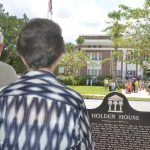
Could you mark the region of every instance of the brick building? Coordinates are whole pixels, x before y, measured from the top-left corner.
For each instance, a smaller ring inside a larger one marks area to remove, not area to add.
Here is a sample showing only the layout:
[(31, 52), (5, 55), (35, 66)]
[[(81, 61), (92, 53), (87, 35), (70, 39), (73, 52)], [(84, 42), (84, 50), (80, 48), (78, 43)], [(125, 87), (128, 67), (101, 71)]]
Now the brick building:
[[(108, 58), (111, 58), (112, 52), (114, 49), (110, 37), (106, 35), (79, 35), (82, 36), (84, 38), (84, 42), (81, 46), (80, 44), (80, 48), (86, 52), (89, 57), (90, 57), (91, 61), (90, 63), (87, 63), (87, 65), (81, 69), (80, 74), (81, 75), (89, 75), (95, 77), (99, 76), (100, 75), (112, 75), (112, 66), (113, 68), (112, 62), (113, 61)], [(143, 77), (143, 70), (140, 65), (136, 64), (128, 64), (123, 61), (124, 60), (128, 57), (130, 57), (127, 59), (132, 59), (132, 57), (126, 55), (126, 52), (132, 49), (122, 48), (117, 49), (123, 54), (121, 55), (117, 64), (117, 76), (123, 80), (125, 79), (126, 75), (135, 76), (139, 76)], [(109, 60), (104, 63), (100, 63), (105, 59), (107, 59)], [(145, 61), (144, 59), (143, 61)], [(150, 66), (149, 67), (150, 69)]]

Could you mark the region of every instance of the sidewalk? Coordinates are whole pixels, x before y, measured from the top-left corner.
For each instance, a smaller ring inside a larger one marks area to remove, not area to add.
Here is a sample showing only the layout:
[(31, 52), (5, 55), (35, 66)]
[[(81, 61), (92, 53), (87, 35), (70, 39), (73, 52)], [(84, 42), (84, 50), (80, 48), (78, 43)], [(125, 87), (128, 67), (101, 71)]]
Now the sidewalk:
[[(130, 106), (136, 110), (141, 111), (145, 111), (150, 112), (150, 101), (129, 101), (129, 104), (132, 105)], [(135, 97), (140, 98), (149, 98), (150, 100), (150, 95), (147, 94), (149, 93), (144, 90), (139, 91), (138, 93), (133, 93), (127, 94), (126, 95), (125, 90), (122, 90), (122, 94), (124, 94), (127, 98), (132, 97), (137, 98)], [(89, 100), (85, 99), (86, 108), (87, 107), (89, 109), (94, 109), (98, 107), (103, 101), (102, 99), (98, 99), (98, 101), (95, 97), (95, 99), (87, 99)], [(93, 96), (100, 96), (105, 97), (105, 95), (102, 95), (96, 94)], [(89, 95), (91, 95), (90, 93)]]
[[(147, 94), (149, 93), (145, 90), (138, 91), (138, 93), (130, 93), (128, 94), (124, 92), (126, 91), (122, 89), (122, 94), (124, 95), (128, 98), (133, 98), (131, 97), (138, 98), (149, 98), (150, 100), (150, 95)], [(83, 94), (89, 96), (94, 96), (95, 98), (98, 97), (104, 97), (107, 95), (95, 94)]]
[(128, 99), (128, 97), (132, 97), (145, 98), (150, 98), (150, 95), (147, 94), (149, 93), (145, 90), (138, 91), (138, 93), (128, 93), (130, 94), (125, 93), (125, 90), (122, 90), (122, 94), (124, 94)]

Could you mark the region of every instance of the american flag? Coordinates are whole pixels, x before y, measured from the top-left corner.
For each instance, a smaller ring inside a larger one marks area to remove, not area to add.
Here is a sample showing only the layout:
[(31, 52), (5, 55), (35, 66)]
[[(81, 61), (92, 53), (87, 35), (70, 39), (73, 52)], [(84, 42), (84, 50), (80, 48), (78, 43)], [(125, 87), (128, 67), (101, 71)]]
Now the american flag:
[(48, 10), (52, 16), (52, 0), (49, 0), (48, 6)]

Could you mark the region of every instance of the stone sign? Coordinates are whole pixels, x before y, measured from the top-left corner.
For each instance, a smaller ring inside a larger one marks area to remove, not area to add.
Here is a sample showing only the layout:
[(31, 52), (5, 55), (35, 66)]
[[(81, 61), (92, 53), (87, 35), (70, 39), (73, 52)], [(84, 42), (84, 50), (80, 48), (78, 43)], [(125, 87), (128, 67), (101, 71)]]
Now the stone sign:
[(123, 94), (115, 92), (112, 92), (105, 96), (105, 97), (101, 105), (95, 109), (88, 109), (88, 110), (90, 121), (92, 131), (92, 135), (94, 142), (94, 150), (113, 150), (111, 149), (120, 150), (128, 150), (126, 149), (135, 150), (150, 150), (150, 112), (143, 112), (135, 110), (130, 106), (127, 99)]

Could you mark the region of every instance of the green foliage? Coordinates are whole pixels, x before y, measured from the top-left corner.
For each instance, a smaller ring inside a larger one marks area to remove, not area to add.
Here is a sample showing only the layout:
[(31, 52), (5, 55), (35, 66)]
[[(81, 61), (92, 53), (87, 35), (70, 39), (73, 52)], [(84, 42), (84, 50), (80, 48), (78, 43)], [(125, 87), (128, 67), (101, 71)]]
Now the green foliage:
[(108, 76), (104, 75), (99, 75), (97, 78), (97, 80), (93, 82), (93, 85), (98, 86), (104, 86), (104, 81), (107, 77), (107, 79), (112, 79), (112, 75), (106, 75)]
[[(128, 27), (125, 33), (124, 46), (129, 47), (134, 49), (134, 55), (133, 59), (128, 60), (128, 63), (140, 64), (143, 68), (145, 64), (145, 63), (142, 58), (145, 56), (147, 57), (147, 61), (150, 62), (150, 41), (149, 43), (150, 37), (150, 25), (149, 27), (150, 21), (149, 15), (150, 5), (150, 0), (146, 0), (143, 6), (143, 8), (132, 8), (124, 9), (125, 6), (120, 6), (121, 10), (123, 13), (122, 17), (124, 17), (125, 23), (128, 24)], [(129, 52), (132, 53), (132, 52), (133, 51)]]
[(57, 79), (62, 83), (65, 85), (78, 85), (77, 81), (75, 80), (73, 76), (58, 76)]
[(62, 83), (65, 85), (86, 85), (87, 76), (80, 77), (76, 76), (77, 77), (69, 76), (65, 77), (67, 76), (58, 76), (57, 79)]
[[(126, 28), (126, 24), (125, 26), (122, 22), (121, 24), (121, 15), (122, 15), (120, 11), (120, 10), (118, 11), (114, 11), (109, 13), (108, 16), (110, 20), (108, 23), (108, 27), (103, 31), (106, 31), (109, 36), (111, 37), (112, 43), (113, 41), (114, 50), (112, 54), (112, 58), (111, 58), (113, 63), (113, 67), (112, 72), (113, 78), (115, 79), (117, 75), (117, 66), (118, 58), (120, 54), (119, 52), (118, 54), (118, 48), (120, 47), (123, 40), (123, 34)], [(103, 63), (106, 61), (107, 61), (109, 60), (104, 60)]]
[(77, 81), (78, 85), (86, 85), (86, 81), (88, 77), (86, 76), (79, 76), (81, 77), (77, 76), (73, 79), (75, 79)]
[(81, 48), (81, 46), (84, 42), (84, 37), (80, 36), (76, 39), (76, 41), (79, 47), (79, 51)]
[(65, 69), (65, 75), (68, 76), (73, 75), (74, 77), (77, 73), (78, 76), (79, 71), (81, 68), (82, 67), (86, 65), (86, 64), (89, 60), (89, 58), (84, 51), (80, 50), (82, 51), (75, 51), (71, 50), (73, 51), (66, 52), (63, 56), (59, 64), (60, 67), (64, 67)]
[(76, 39), (77, 44), (79, 45), (83, 44), (84, 41), (84, 37), (80, 36)]
[[(81, 77), (77, 76), (73, 77), (74, 76), (59, 76), (57, 77), (60, 82), (66, 85), (73, 85), (78, 86), (76, 85), (85, 86), (86, 84), (87, 79), (89, 79), (89, 76), (79, 76)], [(96, 86), (103, 86), (104, 84), (104, 80), (105, 78), (112, 79), (112, 78), (111, 74), (110, 76), (102, 76), (102, 75), (97, 78), (98, 79), (93, 80), (93, 84), (91, 85)]]
[(4, 50), (2, 55), (1, 60), (13, 66), (17, 73), (23, 73), (25, 71), (25, 67), (21, 60), (18, 56), (16, 52), (16, 43), (18, 35), (19, 30), (20, 32), (21, 27), (24, 23), (28, 21), (28, 19), (26, 15), (24, 13), (23, 18), (18, 18), (15, 16), (11, 16), (7, 11), (6, 13), (4, 8), (3, 10), (3, 6), (4, 5), (0, 4), (0, 27), (2, 32), (4, 36)]
[(130, 51), (127, 51), (127, 55), (133, 55), (135, 56), (130, 59), (124, 61), (127, 63), (139, 64), (142, 68), (145, 64), (146, 65), (143, 59), (146, 55), (147, 59), (147, 62), (150, 63), (150, 36), (150, 14), (149, 16), (150, 8), (150, 0), (145, 0), (145, 2), (141, 8), (131, 8), (125, 5), (119, 5), (119, 10), (117, 11), (110, 12), (108, 15), (110, 19), (109, 23), (108, 21), (108, 26), (105, 30), (111, 38), (113, 42), (114, 48), (115, 53), (113, 53), (113, 63), (114, 61), (113, 70), (113, 76), (115, 75), (116, 69), (115, 65), (116, 66), (118, 59), (118, 53), (116, 53), (119, 47), (123, 47), (130, 48)]
[(108, 79), (112, 79), (112, 75), (106, 75), (108, 76), (104, 75), (106, 76), (102, 75), (99, 75), (98, 78), (99, 80), (103, 80), (107, 78)]
[(109, 90), (107, 89), (103, 86), (76, 86), (72, 87), (74, 86), (69, 86), (69, 87), (78, 92), (81, 94), (98, 94), (105, 95), (109, 93)]
[(22, 74), (25, 73), (25, 72), (27, 69), (25, 65), (23, 63), (20, 57), (18, 56), (17, 55), (14, 59), (13, 66), (18, 74)]
[(66, 46), (66, 52), (72, 52), (74, 48), (74, 44), (70, 43), (66, 43), (65, 48)]

